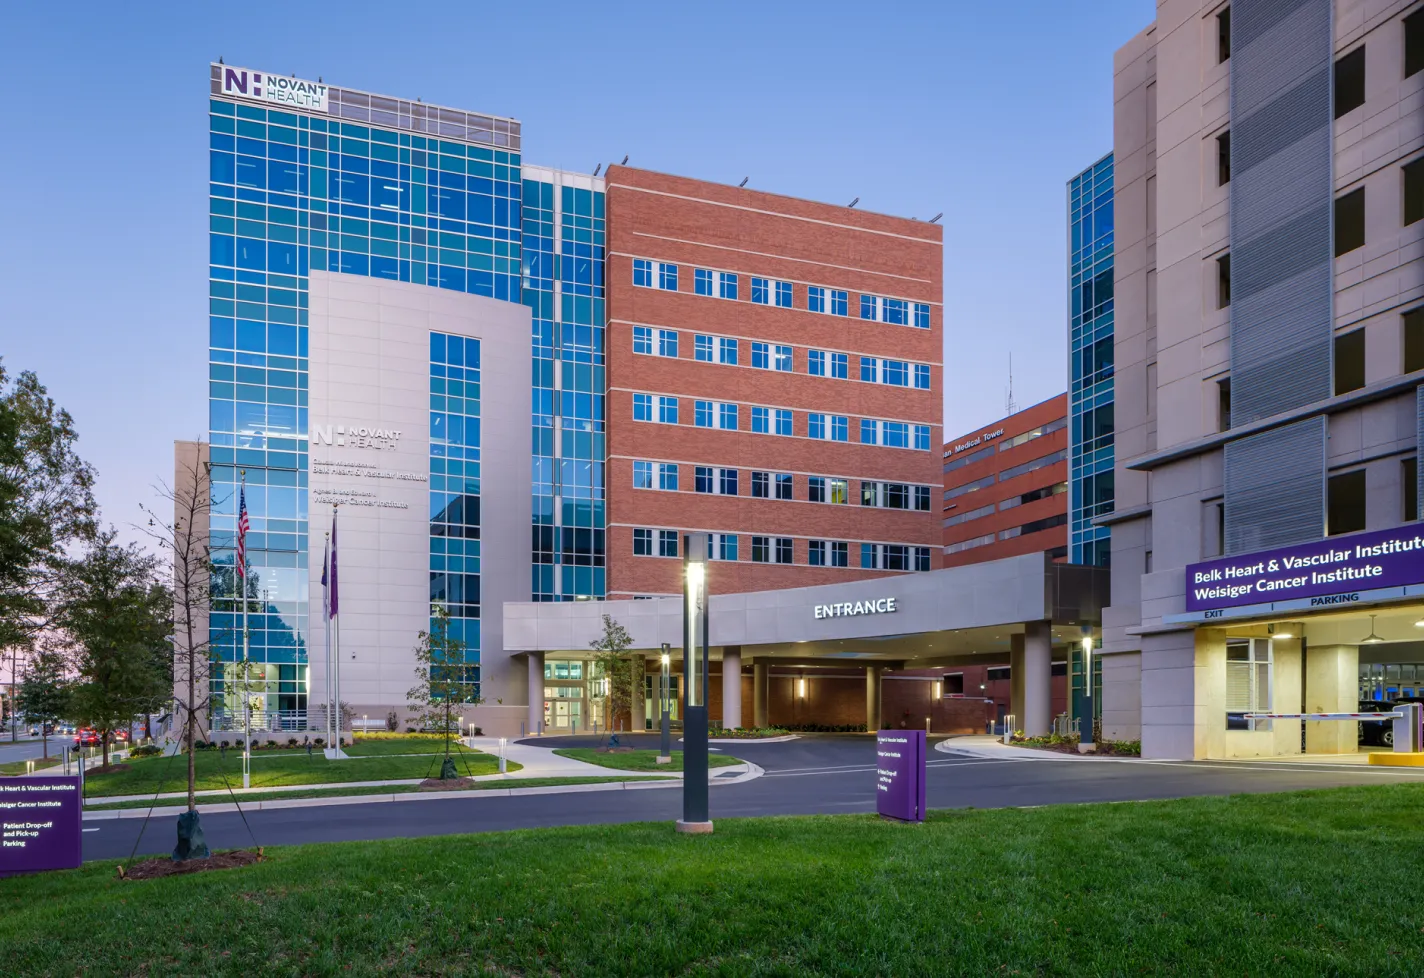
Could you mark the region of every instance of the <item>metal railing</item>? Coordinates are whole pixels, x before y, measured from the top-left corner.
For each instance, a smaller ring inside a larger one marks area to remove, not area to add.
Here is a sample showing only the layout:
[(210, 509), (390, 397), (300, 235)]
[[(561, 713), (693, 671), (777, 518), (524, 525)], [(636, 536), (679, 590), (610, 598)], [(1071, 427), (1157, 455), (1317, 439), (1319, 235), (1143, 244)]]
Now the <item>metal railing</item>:
[(211, 720), (211, 730), (216, 731), (241, 731), (248, 725), (252, 731), (285, 731), (298, 732), (314, 729), (308, 726), (307, 710), (268, 711), (264, 710), (253, 710), (249, 718), (245, 718), (242, 713), (229, 713), (223, 710), (214, 710)]

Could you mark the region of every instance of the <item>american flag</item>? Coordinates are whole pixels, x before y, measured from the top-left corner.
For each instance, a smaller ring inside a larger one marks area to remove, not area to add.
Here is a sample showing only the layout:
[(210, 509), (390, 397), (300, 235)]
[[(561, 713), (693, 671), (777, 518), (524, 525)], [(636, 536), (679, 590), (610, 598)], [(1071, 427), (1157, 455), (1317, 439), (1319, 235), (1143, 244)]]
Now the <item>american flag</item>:
[(246, 555), (246, 537), (249, 527), (249, 521), (247, 509), (245, 503), (245, 486), (240, 492), (240, 498), (237, 531), (236, 571), (239, 577), (245, 579)]

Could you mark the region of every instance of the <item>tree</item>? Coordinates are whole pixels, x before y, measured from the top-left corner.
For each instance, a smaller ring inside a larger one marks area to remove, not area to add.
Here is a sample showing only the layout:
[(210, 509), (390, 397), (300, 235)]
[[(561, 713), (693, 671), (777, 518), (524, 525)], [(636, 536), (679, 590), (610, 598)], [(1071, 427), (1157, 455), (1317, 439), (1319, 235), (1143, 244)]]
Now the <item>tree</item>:
[(630, 714), (634, 699), (642, 694), (641, 686), (643, 681), (642, 656), (629, 656), (628, 651), (632, 644), (632, 637), (625, 628), (608, 614), (603, 614), (603, 634), (589, 645), (596, 654), (595, 661), (598, 673), (606, 682), (603, 695), (605, 716), (611, 726), (613, 718), (627, 709)]
[(175, 484), (160, 483), (154, 488), (173, 516), (147, 509), (149, 518), (145, 533), (172, 556), (169, 572), (173, 621), (171, 641), (173, 688), (176, 706), (182, 717), (182, 740), (186, 754), (187, 814), (180, 817), (179, 848), (187, 854), (184, 842), (196, 835), (199, 857), (207, 853), (199, 830), (195, 793), (195, 743), (198, 739), (199, 717), (207, 715), (211, 700), (211, 648), (209, 632), (212, 586), (217, 571), (212, 558), (209, 530), (212, 500), (211, 468), (206, 446), (200, 442), (182, 442), (176, 447)]
[(31, 721), (39, 725), (43, 742), (43, 757), (48, 758), (48, 745), (49, 727), (56, 724), (64, 717), (70, 696), (68, 672), (63, 655), (54, 646), (48, 646), (30, 658), (18, 691), (19, 705)]
[(414, 652), (417, 662), (415, 674), (419, 683), (408, 691), (409, 706), (426, 726), (435, 726), (444, 733), (444, 755), (440, 775), (441, 781), (457, 777), (454, 761), (450, 755), (451, 735), (458, 722), (455, 718), (456, 708), (463, 705), (476, 705), (482, 702), (475, 685), (467, 679), (469, 667), (466, 662), (466, 643), (450, 634), (451, 619), (445, 606), (437, 603), (432, 605), (430, 630), (420, 632)]
[(77, 722), (93, 727), (101, 739), (104, 766), (108, 765), (111, 733), (131, 723), (133, 716), (170, 687), (163, 661), (170, 653), (173, 600), (170, 590), (157, 579), (157, 559), (133, 544), (118, 545), (113, 528), (100, 534), (81, 556), (67, 563), (62, 574), (56, 621), (71, 641), (79, 680), (72, 693), (69, 711)]
[(33, 638), (47, 626), (68, 545), (94, 535), (96, 507), (92, 492), (95, 472), (75, 452), (77, 437), (70, 414), (57, 407), (33, 372), (23, 372), (12, 382), (0, 362), (0, 649), (9, 651), (17, 663), (19, 649), (31, 646)]

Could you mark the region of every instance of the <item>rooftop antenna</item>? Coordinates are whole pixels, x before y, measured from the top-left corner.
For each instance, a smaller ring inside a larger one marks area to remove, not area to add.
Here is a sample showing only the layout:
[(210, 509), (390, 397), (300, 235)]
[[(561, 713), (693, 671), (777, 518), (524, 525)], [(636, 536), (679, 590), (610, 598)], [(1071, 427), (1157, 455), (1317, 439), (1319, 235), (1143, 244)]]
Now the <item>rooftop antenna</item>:
[(625, 154), (622, 160), (620, 165), (627, 165), (629, 158), (629, 156)]
[(852, 200), (847, 206), (849, 208), (854, 208), (858, 203), (860, 198), (858, 196)]
[(749, 177), (745, 177), (738, 185), (739, 188), (744, 188), (749, 180)]
[(940, 212), (930, 219), (929, 223), (933, 224), (938, 222), (943, 216), (943, 212)]
[(1009, 357), (1009, 363), (1008, 386), (1006, 391), (1005, 406), (1005, 410), (1006, 416), (1015, 414), (1017, 411), (1017, 406), (1013, 394), (1012, 355), (1010, 352)]
[(595, 168), (593, 172), (593, 176), (598, 176), (601, 170), (603, 164), (599, 163)]
[(219, 64), (225, 64), (224, 60), (222, 56), (220, 56), (219, 59)]

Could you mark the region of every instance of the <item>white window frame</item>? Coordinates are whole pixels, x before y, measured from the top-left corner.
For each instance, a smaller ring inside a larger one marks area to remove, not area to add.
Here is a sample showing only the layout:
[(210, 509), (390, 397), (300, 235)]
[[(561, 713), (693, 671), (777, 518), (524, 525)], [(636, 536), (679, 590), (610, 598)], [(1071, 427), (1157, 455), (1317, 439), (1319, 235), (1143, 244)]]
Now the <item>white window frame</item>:
[[(1273, 641), (1268, 638), (1228, 638), (1225, 682), (1225, 704), (1227, 713), (1270, 712), (1273, 704), (1274, 668)], [(1271, 720), (1248, 720), (1250, 731), (1270, 731)], [(1231, 647), (1245, 644), (1247, 656), (1243, 661), (1230, 659)]]
[[(679, 423), (680, 412), (678, 402), (678, 398), (674, 396), (658, 395), (657, 400), (658, 411), (657, 415), (658, 423), (675, 425)], [(664, 420), (668, 412), (669, 405), (671, 405), (671, 412), (674, 416), (674, 420)]]
[[(656, 330), (657, 348), (656, 356), (670, 358), (678, 358), (677, 348), (679, 344), (678, 331), (660, 328)], [(667, 352), (669, 344), (671, 344), (672, 352)]]
[[(715, 345), (717, 357), (717, 363), (724, 365), (739, 365), (740, 357), (740, 348), (737, 338), (717, 336)], [(730, 351), (731, 359), (727, 359)]]

